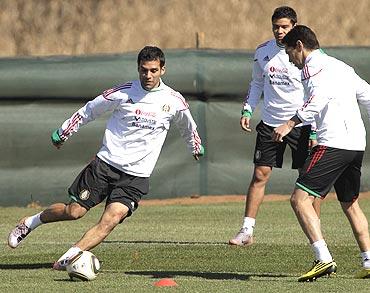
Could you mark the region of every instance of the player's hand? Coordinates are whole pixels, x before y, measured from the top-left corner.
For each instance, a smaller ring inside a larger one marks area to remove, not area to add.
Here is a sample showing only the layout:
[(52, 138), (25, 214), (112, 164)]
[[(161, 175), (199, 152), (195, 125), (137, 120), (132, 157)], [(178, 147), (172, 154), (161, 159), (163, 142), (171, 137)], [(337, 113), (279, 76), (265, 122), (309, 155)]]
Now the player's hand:
[(308, 144), (309, 151), (310, 150), (315, 147), (318, 143), (317, 140), (311, 140), (310, 138), (309, 142), (309, 146)]
[(242, 129), (247, 132), (251, 132), (253, 130), (250, 127), (250, 117), (246, 117), (242, 116), (240, 119), (240, 124)]
[(199, 161), (200, 157), (204, 156), (205, 154), (205, 150), (203, 146), (201, 144), (199, 152), (195, 154), (193, 154), (194, 159), (198, 161)]
[(284, 137), (293, 129), (286, 123), (283, 124), (275, 128), (272, 135), (272, 139), (276, 142), (283, 142), (283, 137)]
[(308, 146), (309, 150), (310, 150), (317, 145), (317, 140), (316, 131), (311, 130), (309, 138), (309, 141)]
[(56, 130), (52, 132), (51, 137), (52, 144), (57, 148), (60, 149), (60, 148), (64, 142), (61, 138), (59, 134), (59, 132), (57, 128)]

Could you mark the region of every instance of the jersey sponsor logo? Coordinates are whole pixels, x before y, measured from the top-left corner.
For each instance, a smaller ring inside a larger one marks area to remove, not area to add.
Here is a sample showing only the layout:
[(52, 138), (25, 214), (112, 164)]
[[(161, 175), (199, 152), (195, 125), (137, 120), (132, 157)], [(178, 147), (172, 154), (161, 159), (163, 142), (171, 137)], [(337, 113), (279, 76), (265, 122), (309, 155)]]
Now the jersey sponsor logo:
[(273, 85), (280, 85), (289, 86), (290, 84), (289, 82), (285, 81), (278, 81), (270, 80), (270, 84)]
[(289, 77), (285, 75), (275, 74), (269, 74), (269, 75), (271, 79), (275, 79), (288, 80), (289, 78)]
[[(269, 74), (270, 82), (271, 85), (279, 85), (288, 86), (290, 85), (289, 78), (286, 74), (285, 76), (283, 71), (282, 73), (280, 69), (276, 70), (276, 68), (274, 67), (270, 67), (270, 71), (274, 73), (270, 74), (272, 73)], [(274, 68), (273, 70), (271, 69)]]
[(155, 121), (157, 120), (144, 117), (136, 116), (134, 117), (135, 121), (143, 123), (155, 124), (157, 122)]
[(140, 124), (139, 122), (135, 122), (135, 121), (131, 123), (132, 126), (137, 127), (142, 129), (146, 129), (155, 130), (155, 127), (150, 125)]
[(155, 118), (156, 117), (156, 113), (154, 112), (147, 112), (140, 109), (137, 109), (133, 112), (135, 112), (134, 120), (135, 121), (131, 122), (131, 126), (137, 127), (142, 129), (146, 129), (155, 130), (155, 126), (157, 122)]
[(279, 68), (272, 66), (269, 68), (269, 71), (275, 73), (273, 72), (279, 73), (283, 73), (288, 74), (288, 69), (286, 68)]
[(90, 196), (90, 192), (87, 190), (85, 189), (81, 191), (79, 195), (79, 198), (82, 200), (87, 200)]
[(156, 117), (156, 113), (154, 112), (149, 112), (143, 111), (140, 109), (136, 109), (135, 112), (136, 115), (139, 115), (149, 117)]

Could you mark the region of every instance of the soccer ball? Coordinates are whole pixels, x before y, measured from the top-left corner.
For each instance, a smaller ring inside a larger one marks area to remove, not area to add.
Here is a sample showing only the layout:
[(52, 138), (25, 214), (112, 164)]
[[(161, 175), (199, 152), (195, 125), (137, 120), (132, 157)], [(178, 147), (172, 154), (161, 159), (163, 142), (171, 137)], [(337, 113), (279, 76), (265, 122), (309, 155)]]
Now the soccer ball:
[(100, 263), (96, 256), (92, 253), (88, 251), (81, 251), (74, 257), (66, 267), (67, 272), (71, 280), (76, 280), (89, 281), (95, 279), (100, 269)]

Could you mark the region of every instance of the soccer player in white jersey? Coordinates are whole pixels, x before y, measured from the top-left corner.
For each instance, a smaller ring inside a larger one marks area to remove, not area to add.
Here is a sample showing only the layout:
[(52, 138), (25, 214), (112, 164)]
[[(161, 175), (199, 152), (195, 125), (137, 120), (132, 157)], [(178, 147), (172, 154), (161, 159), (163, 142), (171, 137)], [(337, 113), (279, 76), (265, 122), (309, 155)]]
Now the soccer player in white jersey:
[[(282, 144), (278, 144), (271, 139), (274, 128), (293, 116), (296, 110), (304, 104), (304, 92), (300, 77), (300, 70), (290, 63), (281, 41), (284, 36), (297, 24), (297, 14), (292, 8), (285, 6), (275, 8), (272, 18), (272, 29), (274, 38), (258, 46), (255, 53), (252, 80), (243, 107), (240, 123), (243, 130), (251, 133), (250, 119), (261, 98), (263, 91), (262, 120), (256, 127), (257, 135), (254, 157), (254, 172), (247, 192), (244, 217), (242, 227), (235, 237), (229, 240), (229, 244), (242, 246), (254, 243), (253, 234), (258, 210), (263, 201), (265, 189), (273, 168), (281, 168), (283, 163), (283, 156), (287, 144), (292, 150), (292, 169), (298, 169), (302, 167), (308, 154), (310, 148), (315, 142), (315, 135), (311, 128), (310, 124), (300, 124), (289, 134)], [(320, 210), (320, 200), (314, 202), (315, 209), (319, 216)]]
[(205, 153), (197, 132), (197, 127), (192, 117), (187, 103), (181, 94), (164, 84), (160, 77), (165, 73), (165, 57), (161, 49), (151, 46), (146, 46), (139, 52), (137, 60), (139, 79), (117, 86), (105, 91), (76, 112), (71, 118), (65, 121), (59, 129), (52, 133), (52, 143), (59, 149), (68, 138), (82, 126), (95, 119), (107, 111), (113, 112), (107, 124), (102, 145), (94, 160), (79, 174), (68, 190), (71, 200), (69, 204), (57, 203), (37, 214), (23, 219), (10, 233), (8, 239), (9, 247), (16, 248), (28, 234), (42, 224), (67, 220), (75, 220), (81, 218), (93, 207), (106, 200), (105, 209), (99, 222), (85, 233), (72, 247), (55, 262), (53, 268), (57, 270), (64, 270), (70, 259), (82, 251), (91, 249), (101, 243), (119, 223), (132, 214), (137, 208), (142, 196), (148, 193), (150, 176), (157, 161), (171, 122), (176, 124), (190, 151), (196, 160)]
[(362, 162), (366, 143), (366, 133), (358, 103), (362, 104), (370, 115), (370, 85), (356, 74), (353, 68), (341, 61), (327, 55), (321, 51), (315, 34), (310, 28), (300, 25), (292, 29), (283, 39), (289, 58), (298, 68), (302, 69), (302, 80), (308, 98), (304, 106), (297, 110), (296, 114), (289, 120), (274, 130), (274, 140), (280, 142), (298, 123), (316, 121), (318, 145), (313, 148), (296, 182), (294, 191), (291, 197), (291, 205), (303, 230), (309, 241), (315, 256), (314, 264), (311, 270), (299, 277), (298, 281), (307, 281), (335, 273), (337, 266), (333, 259), (322, 234), (318, 218), (312, 206), (313, 198), (324, 198), (334, 185), (335, 190), (343, 211), (350, 222), (356, 240), (360, 249), (363, 267), (354, 277), (359, 278), (370, 278), (370, 241), (368, 227), (368, 222), (358, 203)]

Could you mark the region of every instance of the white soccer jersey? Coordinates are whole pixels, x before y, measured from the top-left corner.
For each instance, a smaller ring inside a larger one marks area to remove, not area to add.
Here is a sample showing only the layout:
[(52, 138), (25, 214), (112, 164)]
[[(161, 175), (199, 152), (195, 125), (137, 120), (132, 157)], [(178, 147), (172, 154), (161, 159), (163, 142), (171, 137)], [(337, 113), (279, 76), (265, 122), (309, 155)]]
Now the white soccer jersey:
[(138, 79), (107, 90), (73, 114), (71, 118), (65, 121), (59, 131), (60, 136), (64, 141), (82, 126), (108, 111), (114, 111), (107, 123), (102, 145), (97, 155), (102, 160), (125, 173), (142, 177), (149, 177), (153, 171), (170, 126), (171, 121), (174, 121), (192, 154), (198, 154), (201, 146), (201, 141), (196, 130), (197, 126), (193, 119), (187, 104), (183, 96), (166, 85), (161, 80), (159, 87), (149, 91), (143, 89)]
[(299, 69), (289, 62), (289, 58), (285, 51), (284, 47), (278, 46), (274, 38), (258, 46), (255, 53), (253, 70), (252, 74), (252, 78), (247, 95), (245, 99), (243, 109), (253, 112), (259, 103), (263, 91), (263, 106), (261, 110), (262, 121), (266, 124), (275, 127), (280, 125), (291, 118), (295, 114), (296, 110), (304, 104), (304, 93), (303, 86), (301, 82), (301, 73)]
[(316, 120), (318, 144), (341, 149), (363, 151), (366, 145), (366, 134), (359, 107), (358, 102), (365, 106), (370, 118), (370, 85), (356, 74), (353, 68), (341, 61), (327, 55), (318, 49), (309, 54), (305, 61), (305, 65), (302, 71), (302, 80), (307, 94), (309, 98), (302, 108), (297, 111), (297, 116), (305, 122)]

